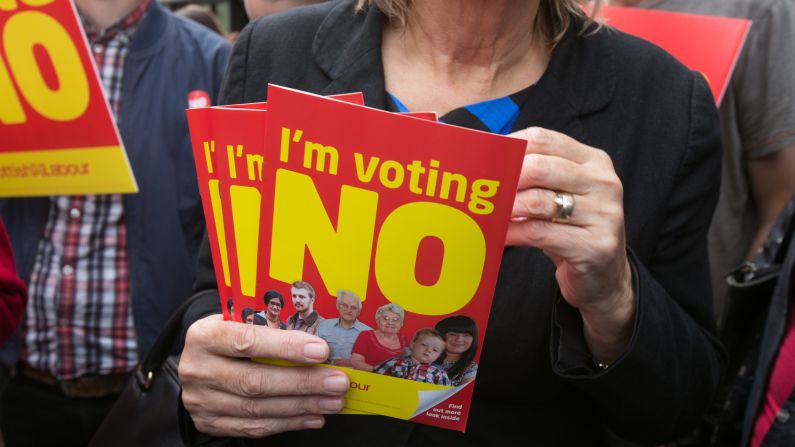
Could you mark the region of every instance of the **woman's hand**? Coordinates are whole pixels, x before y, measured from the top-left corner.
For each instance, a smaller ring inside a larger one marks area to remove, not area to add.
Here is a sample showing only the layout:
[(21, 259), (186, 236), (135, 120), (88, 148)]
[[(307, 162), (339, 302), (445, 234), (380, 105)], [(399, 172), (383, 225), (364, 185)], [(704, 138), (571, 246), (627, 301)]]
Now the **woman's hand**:
[(358, 370), (367, 371), (371, 371), (375, 368), (366, 362), (365, 358), (362, 354), (356, 353), (352, 353), (350, 360), (352, 367)]
[[(635, 308), (631, 269), (626, 255), (623, 203), (623, 189), (609, 156), (603, 151), (583, 144), (561, 133), (535, 127), (522, 130), (511, 135), (528, 141), (513, 211), (514, 218), (509, 227), (506, 244), (538, 247), (555, 263), (557, 283), (565, 300), (579, 310), (583, 318), (586, 341), (595, 360), (606, 363), (612, 362), (624, 352), (632, 333)], [(565, 200), (573, 197), (573, 207), (569, 210)], [(572, 211), (567, 218), (565, 211)]]
[(196, 426), (202, 432), (216, 436), (261, 437), (285, 431), (318, 428), (324, 425), (323, 414), (337, 413), (343, 406), (342, 395), (349, 389), (349, 379), (343, 372), (329, 368), (272, 366), (253, 362), (248, 358), (264, 358), (304, 363), (322, 363), (329, 355), (328, 345), (322, 339), (300, 331), (288, 331), (224, 321), (219, 314), (198, 321), (189, 328), (179, 366), (179, 374), (183, 390), (182, 399)]

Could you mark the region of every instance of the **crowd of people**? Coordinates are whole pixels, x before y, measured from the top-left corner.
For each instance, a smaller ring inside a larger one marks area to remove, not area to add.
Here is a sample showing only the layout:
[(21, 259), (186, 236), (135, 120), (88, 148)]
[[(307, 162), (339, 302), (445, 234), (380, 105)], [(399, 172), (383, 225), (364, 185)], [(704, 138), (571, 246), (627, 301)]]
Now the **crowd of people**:
[[(774, 447), (795, 445), (795, 288), (795, 244), (789, 244), (795, 218), (795, 3), (790, 0), (611, 0), (615, 5), (742, 18), (754, 21), (722, 102), (717, 108), (705, 79), (650, 43), (614, 30), (599, 21), (597, 12), (608, 0), (424, 0), (244, 1), (251, 23), (231, 38), (206, 8), (191, 6), (174, 15), (156, 0), (74, 0), (101, 82), (141, 192), (136, 194), (0, 198), (0, 426), (6, 445), (86, 446), (171, 313), (191, 295), (180, 354), (180, 401), (163, 403), (178, 412), (185, 443), (282, 446), (344, 439), (351, 446), (497, 445), (584, 446), (656, 445)], [(219, 296), (207, 240), (185, 116), (189, 95), (201, 92), (215, 105), (265, 101), (268, 82), (323, 95), (362, 92), (367, 106), (393, 112), (436, 111), (441, 122), (525, 139), (526, 150), (486, 335), (468, 315), (445, 316), (427, 327), (403, 326), (408, 314), (397, 304), (382, 305), (361, 322), (362, 300), (349, 290), (336, 293), (336, 317), (317, 313), (315, 288), (304, 280), (290, 283), (291, 315), (282, 315), (287, 300), (277, 289), (264, 293), (261, 311)], [(472, 386), (473, 397), (465, 433), (382, 417), (339, 414), (351, 385), (344, 368), (314, 368), (324, 363), (446, 386)], [(740, 334), (727, 321), (753, 317), (736, 310), (738, 288), (750, 295), (760, 313)], [(307, 364), (302, 368), (249, 362), (256, 357)]]

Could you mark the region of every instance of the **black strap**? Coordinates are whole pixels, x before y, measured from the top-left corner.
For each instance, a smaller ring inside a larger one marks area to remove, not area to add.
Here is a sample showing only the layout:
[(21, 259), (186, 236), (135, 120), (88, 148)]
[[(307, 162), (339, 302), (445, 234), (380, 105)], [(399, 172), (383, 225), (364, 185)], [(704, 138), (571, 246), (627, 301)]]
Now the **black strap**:
[(149, 388), (155, 375), (171, 354), (176, 342), (181, 335), (183, 330), (182, 323), (183, 318), (187, 310), (195, 301), (204, 296), (204, 294), (197, 294), (192, 296), (182, 303), (178, 309), (173, 313), (154, 342), (152, 347), (143, 359), (135, 373), (135, 376), (142, 388), (145, 390)]

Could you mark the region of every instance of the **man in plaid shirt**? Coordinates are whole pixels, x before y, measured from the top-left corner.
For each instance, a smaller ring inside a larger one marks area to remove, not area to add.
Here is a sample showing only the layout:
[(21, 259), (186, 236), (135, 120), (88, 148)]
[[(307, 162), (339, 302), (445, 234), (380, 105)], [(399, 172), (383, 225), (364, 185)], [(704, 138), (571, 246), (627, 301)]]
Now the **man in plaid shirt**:
[(424, 328), (417, 331), (413, 337), (410, 355), (394, 357), (383, 362), (376, 367), (373, 372), (394, 377), (447, 386), (452, 386), (445, 370), (432, 364), (438, 359), (445, 347), (444, 339), (439, 332), (431, 328)]
[(29, 286), (29, 300), (20, 332), (0, 349), (0, 355), (11, 376), (0, 406), (0, 424), (7, 445), (86, 445), (115, 400), (139, 359), (147, 351), (171, 312), (190, 294), (198, 248), (204, 228), (184, 110), (197, 95), (209, 102), (215, 98), (229, 55), (229, 45), (219, 36), (160, 7), (156, 0), (75, 0), (110, 108), (115, 118), (140, 190), (137, 194), (123, 196), (118, 194), (15, 199), (0, 200), (0, 213), (4, 219), (18, 260), (19, 273)]

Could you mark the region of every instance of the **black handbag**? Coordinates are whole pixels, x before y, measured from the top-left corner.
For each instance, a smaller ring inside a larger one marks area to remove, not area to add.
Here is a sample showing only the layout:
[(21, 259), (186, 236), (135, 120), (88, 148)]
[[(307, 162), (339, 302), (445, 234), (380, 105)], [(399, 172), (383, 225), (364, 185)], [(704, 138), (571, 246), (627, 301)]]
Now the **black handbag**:
[(153, 346), (135, 370), (118, 399), (91, 440), (90, 447), (103, 447), (107, 446), (120, 447), (155, 447), (159, 446), (178, 447), (187, 445), (182, 440), (178, 409), (181, 389), (177, 372), (178, 360), (176, 356), (170, 355), (181, 333), (183, 316), (190, 305), (201, 295), (192, 297), (181, 305), (170, 318), (157, 338)]
[(781, 273), (795, 230), (795, 198), (793, 198), (779, 215), (765, 243), (752, 260), (746, 262), (726, 274), (727, 298), (720, 335), (729, 355), (726, 373), (713, 402), (700, 425), (690, 434), (674, 443), (678, 447), (721, 447), (738, 446), (741, 442), (742, 423), (754, 377), (759, 351), (760, 342), (773, 294)]
[(779, 215), (769, 234), (768, 238), (753, 260), (746, 262), (726, 274), (727, 293), (725, 310), (720, 334), (730, 356), (730, 364), (729, 373), (733, 372), (733, 367), (743, 360), (748, 351), (758, 340), (765, 320), (772, 295), (780, 274), (781, 269), (795, 230), (795, 197), (785, 207)]

